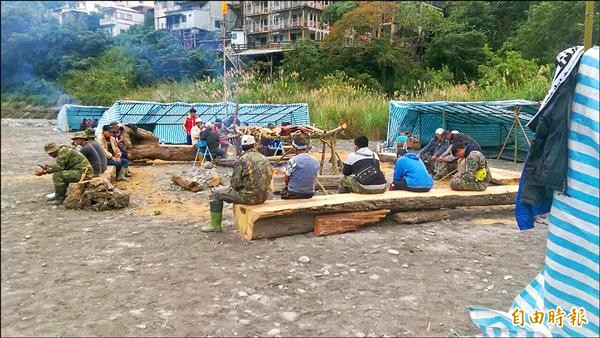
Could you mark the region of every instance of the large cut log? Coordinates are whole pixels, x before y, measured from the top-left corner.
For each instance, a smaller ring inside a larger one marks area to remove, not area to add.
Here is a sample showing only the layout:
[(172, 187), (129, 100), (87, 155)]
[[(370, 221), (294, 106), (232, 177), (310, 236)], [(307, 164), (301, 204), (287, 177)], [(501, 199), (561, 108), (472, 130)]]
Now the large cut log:
[(141, 145), (155, 144), (159, 144), (159, 138), (155, 136), (152, 132), (138, 127), (129, 125), (125, 125), (123, 128), (122, 137), (122, 141), (127, 149), (131, 149), (134, 147)]
[[(248, 240), (281, 236), (283, 230), (277, 228), (277, 223), (284, 219), (294, 224), (294, 233), (314, 231), (314, 219), (316, 215), (333, 213), (367, 211), (386, 209), (393, 211), (429, 210), (462, 206), (477, 205), (481, 206), (514, 204), (518, 186), (511, 185), (509, 186), (491, 186), (484, 192), (461, 191), (454, 191), (448, 188), (433, 189), (425, 193), (417, 193), (405, 191), (390, 191), (380, 194), (365, 195), (359, 194), (338, 194), (318, 196), (303, 200), (271, 200), (259, 205), (234, 205), (234, 215), (236, 226), (241, 237)], [(303, 215), (302, 220), (296, 218), (296, 214)], [(305, 215), (313, 215), (312, 221)], [(276, 231), (272, 231), (275, 227)]]
[[(317, 179), (319, 180), (325, 189), (337, 189), (340, 181), (343, 176), (341, 175), (318, 175)], [(277, 175), (273, 177), (274, 191), (281, 191), (285, 187), (284, 178), (282, 175)], [(319, 189), (318, 185), (315, 189)]]
[(157, 159), (169, 161), (193, 161), (197, 151), (196, 146), (186, 145), (172, 145), (150, 144), (143, 145), (135, 146), (129, 151), (129, 158), (132, 160), (138, 160), (142, 159), (151, 160)]
[(390, 210), (386, 209), (379, 210), (364, 212), (340, 213), (316, 216), (315, 221), (314, 234), (317, 236), (326, 236), (326, 235), (342, 233), (352, 231), (356, 231), (358, 227), (377, 222), (386, 217)]
[(194, 180), (184, 177), (180, 175), (172, 175), (171, 180), (177, 185), (189, 191), (196, 192), (205, 190), (205, 189), (209, 186)]
[(108, 166), (106, 171), (99, 176), (88, 180), (73, 184), (72, 189), (64, 201), (65, 208), (70, 209), (79, 209), (99, 211), (116, 209), (120, 209), (128, 206), (130, 201), (130, 196), (127, 192), (122, 192), (111, 184), (111, 180), (116, 177), (116, 170), (114, 166)]

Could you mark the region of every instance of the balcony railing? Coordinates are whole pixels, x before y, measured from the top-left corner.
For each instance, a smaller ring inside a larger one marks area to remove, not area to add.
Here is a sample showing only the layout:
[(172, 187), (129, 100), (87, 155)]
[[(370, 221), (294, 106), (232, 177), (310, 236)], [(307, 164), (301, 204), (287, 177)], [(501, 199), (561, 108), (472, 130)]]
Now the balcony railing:
[(100, 26), (115, 24), (116, 24), (116, 19), (115, 17), (112, 17), (108, 18), (101, 18), (99, 22)]

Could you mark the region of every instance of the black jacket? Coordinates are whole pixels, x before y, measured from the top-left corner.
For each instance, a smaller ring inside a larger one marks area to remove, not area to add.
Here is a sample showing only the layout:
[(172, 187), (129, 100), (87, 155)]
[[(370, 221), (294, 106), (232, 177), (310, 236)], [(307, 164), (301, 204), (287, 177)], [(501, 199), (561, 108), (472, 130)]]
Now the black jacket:
[[(359, 173), (364, 169), (371, 165), (375, 162), (375, 166), (380, 169), (380, 164), (378, 156), (372, 151), (368, 148), (364, 147), (366, 148), (361, 148), (354, 152), (350, 154), (344, 164), (343, 171), (344, 176), (355, 175)], [(382, 172), (370, 185), (379, 185), (388, 184)]]
[(206, 141), (209, 149), (212, 152), (220, 147), (219, 141), (220, 141), (218, 134), (217, 134), (211, 130), (207, 129), (204, 129), (200, 134), (200, 140), (202, 140)]

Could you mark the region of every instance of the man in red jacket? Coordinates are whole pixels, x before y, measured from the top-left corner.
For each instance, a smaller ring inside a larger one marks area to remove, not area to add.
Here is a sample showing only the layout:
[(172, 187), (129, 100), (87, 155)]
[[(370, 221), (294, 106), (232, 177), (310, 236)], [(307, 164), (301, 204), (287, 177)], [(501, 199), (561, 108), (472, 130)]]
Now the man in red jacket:
[(189, 116), (184, 120), (183, 127), (186, 134), (186, 142), (188, 145), (192, 145), (191, 129), (195, 126), (196, 122), (196, 110), (192, 107), (189, 111)]

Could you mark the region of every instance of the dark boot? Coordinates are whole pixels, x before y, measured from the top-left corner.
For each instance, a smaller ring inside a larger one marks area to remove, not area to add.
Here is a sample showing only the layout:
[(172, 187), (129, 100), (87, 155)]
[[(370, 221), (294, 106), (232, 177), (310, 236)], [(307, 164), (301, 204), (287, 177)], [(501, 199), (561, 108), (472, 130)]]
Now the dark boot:
[(222, 215), (223, 205), (223, 201), (211, 201), (210, 204), (211, 218), (211, 222), (208, 226), (203, 226), (200, 230), (203, 232), (221, 232)]

